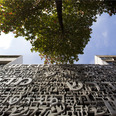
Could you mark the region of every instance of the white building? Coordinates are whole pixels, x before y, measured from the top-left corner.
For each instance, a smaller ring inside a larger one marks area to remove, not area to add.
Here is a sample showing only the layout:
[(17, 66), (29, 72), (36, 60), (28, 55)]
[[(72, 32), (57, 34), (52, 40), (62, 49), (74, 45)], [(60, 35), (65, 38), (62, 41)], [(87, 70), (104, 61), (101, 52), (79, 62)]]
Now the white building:
[(18, 64), (22, 64), (23, 62), (23, 56), (19, 55), (0, 55), (0, 65), (5, 65)]
[(95, 64), (106, 65), (116, 65), (116, 56), (114, 55), (96, 55), (95, 58)]

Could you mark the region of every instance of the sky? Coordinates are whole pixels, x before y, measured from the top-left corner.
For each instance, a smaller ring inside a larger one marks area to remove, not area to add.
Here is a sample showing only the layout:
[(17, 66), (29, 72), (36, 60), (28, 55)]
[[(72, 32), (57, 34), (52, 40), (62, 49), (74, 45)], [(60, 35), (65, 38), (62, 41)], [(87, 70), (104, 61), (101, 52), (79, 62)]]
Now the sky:
[[(110, 16), (107, 14), (105, 13), (100, 16), (98, 16), (97, 21), (98, 22), (94, 22), (92, 28), (92, 32), (90, 40), (86, 46), (84, 50), (84, 54), (83, 55), (79, 55), (79, 61), (74, 63), (77, 64), (94, 64), (94, 56), (97, 55), (116, 55), (116, 15)], [(26, 41), (23, 37), (14, 38), (14, 36), (12, 33), (6, 34), (2, 33), (0, 37), (0, 55), (22, 55), (23, 57), (23, 64), (43, 64), (44, 62), (44, 60), (41, 60), (41, 59), (38, 54), (40, 53), (30, 52), (31, 46), (30, 42)]]

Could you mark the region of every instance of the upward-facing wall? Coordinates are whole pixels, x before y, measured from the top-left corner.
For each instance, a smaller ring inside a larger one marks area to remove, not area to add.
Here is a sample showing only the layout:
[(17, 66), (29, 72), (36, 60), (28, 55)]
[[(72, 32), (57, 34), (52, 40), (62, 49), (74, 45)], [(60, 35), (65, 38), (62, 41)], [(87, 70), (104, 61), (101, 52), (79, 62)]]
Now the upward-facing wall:
[(116, 116), (116, 67), (107, 65), (103, 66), (99, 65), (9, 65), (4, 67), (0, 72), (0, 116), (95, 116)]

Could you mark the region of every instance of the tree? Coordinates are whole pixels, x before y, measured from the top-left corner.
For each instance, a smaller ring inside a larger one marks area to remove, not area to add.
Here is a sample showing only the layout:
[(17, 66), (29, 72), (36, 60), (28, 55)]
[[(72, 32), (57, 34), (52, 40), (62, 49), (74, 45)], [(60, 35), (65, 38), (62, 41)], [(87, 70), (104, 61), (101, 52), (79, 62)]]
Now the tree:
[(108, 7), (109, 5), (102, 1), (96, 1), (90, 0), (89, 2), (76, 0), (74, 1), (62, 1), (60, 0), (60, 5), (62, 5), (62, 13), (61, 10), (61, 6), (59, 7), (59, 11), (55, 1), (47, 1), (39, 0), (38, 4), (36, 0), (19, 0), (21, 1), (15, 0), (5, 0), (0, 3), (1, 4), (0, 9), (0, 18), (2, 19), (0, 22), (0, 29), (5, 33), (14, 32), (16, 37), (20, 36), (24, 36), (26, 40), (30, 41), (32, 45), (32, 51), (40, 52), (40, 56), (45, 58), (45, 63), (73, 63), (75, 60), (78, 61), (78, 54), (83, 54), (83, 51), (90, 38), (90, 35), (92, 31), (91, 28), (92, 23), (97, 20), (96, 19), (96, 14), (100, 14), (103, 12), (107, 12), (109, 11)]

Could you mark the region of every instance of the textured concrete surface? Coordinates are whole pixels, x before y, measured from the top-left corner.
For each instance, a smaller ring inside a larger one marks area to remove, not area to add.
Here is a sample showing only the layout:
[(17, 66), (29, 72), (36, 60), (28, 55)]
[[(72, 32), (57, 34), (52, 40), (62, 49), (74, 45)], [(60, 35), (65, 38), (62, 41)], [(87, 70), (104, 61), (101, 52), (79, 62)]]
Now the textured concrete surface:
[(2, 69), (4, 65), (1, 65), (0, 63), (0, 71)]
[(11, 65), (9, 66), (5, 66), (0, 72), (0, 116), (93, 116), (115, 116), (116, 114), (116, 67), (107, 65), (103, 66), (97, 65)]

